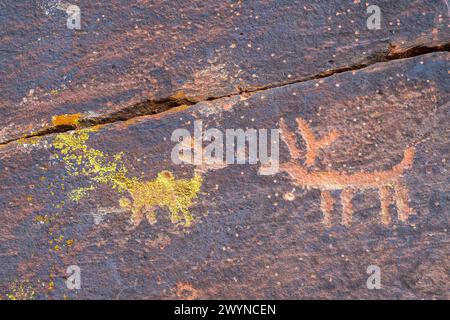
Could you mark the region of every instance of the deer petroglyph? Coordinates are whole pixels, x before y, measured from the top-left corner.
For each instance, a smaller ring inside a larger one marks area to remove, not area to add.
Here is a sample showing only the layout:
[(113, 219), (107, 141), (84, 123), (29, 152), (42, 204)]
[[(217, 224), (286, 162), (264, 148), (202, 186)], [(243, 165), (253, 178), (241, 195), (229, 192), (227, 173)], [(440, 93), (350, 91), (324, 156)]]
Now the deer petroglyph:
[(353, 212), (352, 199), (355, 192), (372, 189), (378, 190), (381, 204), (381, 222), (388, 225), (391, 220), (389, 209), (391, 202), (391, 194), (393, 193), (399, 220), (404, 222), (413, 212), (408, 203), (408, 191), (402, 180), (404, 171), (412, 167), (415, 153), (414, 147), (406, 148), (402, 161), (389, 170), (385, 171), (346, 173), (332, 170), (328, 171), (318, 171), (310, 168), (315, 162), (318, 150), (324, 148), (334, 142), (339, 136), (338, 131), (333, 131), (321, 139), (317, 139), (305, 120), (298, 118), (296, 119), (298, 130), (306, 144), (306, 159), (303, 166), (299, 161), (301, 153), (296, 144), (296, 134), (289, 129), (282, 118), (280, 122), (281, 136), (288, 148), (292, 160), (280, 165), (280, 171), (288, 174), (295, 185), (310, 188), (319, 189), (321, 193), (321, 209), (323, 213), (323, 224), (331, 226), (331, 216), (334, 205), (334, 199), (330, 191), (341, 190), (340, 198), (342, 206), (342, 224), (347, 226), (351, 224)]

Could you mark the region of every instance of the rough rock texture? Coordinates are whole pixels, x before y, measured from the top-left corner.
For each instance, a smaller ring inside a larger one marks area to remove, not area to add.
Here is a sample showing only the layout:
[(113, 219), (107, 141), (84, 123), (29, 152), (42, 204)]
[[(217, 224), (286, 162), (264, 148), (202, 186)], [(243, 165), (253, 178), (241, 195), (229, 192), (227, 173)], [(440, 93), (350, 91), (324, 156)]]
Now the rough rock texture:
[[(0, 234), (0, 298), (75, 299), (148, 299), (291, 298), (384, 299), (449, 298), (449, 137), (450, 102), (448, 9), (444, 1), (380, 1), (384, 22), (381, 30), (366, 30), (365, 1), (335, 1), (336, 5), (318, 1), (284, 1), (252, 2), (137, 1), (79, 2), (82, 9), (82, 31), (64, 30), (65, 16), (43, 1), (7, 2), (0, 5), (1, 38), (0, 61), (0, 140), (0, 209), (3, 225)], [(170, 140), (175, 129), (186, 129), (193, 135), (199, 120), (206, 129), (281, 129), (279, 144), (280, 158), (279, 171), (268, 174), (266, 165), (257, 164), (175, 164), (170, 156), (176, 143)], [(69, 291), (65, 282), (69, 265), (80, 266), (82, 289)], [(369, 290), (366, 285), (369, 265), (381, 267), (381, 290)]]
[(340, 70), (358, 67), (416, 52), (444, 46), (449, 41), (448, 18), (448, 6), (446, 1), (381, 0), (376, 3), (382, 10), (382, 29), (370, 31), (366, 26), (366, 1), (274, 1), (145, 1), (139, 0), (75, 1), (81, 8), (81, 30), (66, 29), (66, 12), (56, 9), (57, 0), (7, 1), (0, 3), (1, 40), (0, 61), (0, 143), (48, 129), (55, 114), (80, 114), (83, 119), (128, 118), (140, 113), (148, 113), (166, 108), (165, 103), (196, 101), (291, 83)]

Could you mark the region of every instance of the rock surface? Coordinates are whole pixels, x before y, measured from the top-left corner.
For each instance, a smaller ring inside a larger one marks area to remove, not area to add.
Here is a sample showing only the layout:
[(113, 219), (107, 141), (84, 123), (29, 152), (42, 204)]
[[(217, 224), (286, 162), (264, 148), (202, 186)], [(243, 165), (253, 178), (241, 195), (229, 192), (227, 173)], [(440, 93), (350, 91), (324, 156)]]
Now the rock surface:
[(448, 26), (448, 7), (445, 1), (382, 0), (376, 3), (382, 10), (382, 29), (370, 31), (366, 25), (368, 15), (366, 1), (339, 0), (332, 3), (328, 1), (219, 1), (144, 1), (140, 0), (120, 1), (77, 1), (81, 12), (81, 30), (70, 30), (66, 28), (67, 13), (56, 8), (57, 0), (39, 0), (22, 2), (7, 0), (0, 4), (1, 38), (0, 65), (0, 143), (47, 130), (54, 125), (52, 116), (67, 114), (79, 114), (82, 122), (98, 122), (161, 111), (171, 105), (197, 101), (286, 84), (407, 55), (419, 51), (441, 48), (447, 44), (450, 38)]
[[(335, 1), (334, 6), (320, 1), (242, 3), (238, 2), (144, 1), (114, 1), (94, 3), (81, 1), (83, 30), (67, 30), (55, 22), (66, 19), (63, 13), (44, 15), (33, 5), (6, 1), (0, 20), (6, 27), (2, 32), (1, 67), (0, 204), (3, 226), (0, 235), (0, 296), (4, 299), (303, 299), (307, 298), (364, 299), (448, 299), (450, 290), (448, 249), (450, 117), (449, 36), (444, 1), (380, 1), (384, 16), (383, 29), (372, 31), (365, 28), (365, 1)], [(278, 170), (268, 173), (268, 166), (257, 163), (210, 164), (205, 161), (175, 164), (173, 133), (184, 128), (193, 138), (180, 145), (198, 153), (203, 149), (195, 143), (194, 126), (201, 123), (204, 133), (213, 128), (226, 140), (226, 129), (256, 129), (271, 142), (270, 131), (280, 129)], [(81, 290), (69, 290), (65, 282), (69, 265), (80, 267)], [(367, 289), (368, 266), (380, 267), (382, 289)]]

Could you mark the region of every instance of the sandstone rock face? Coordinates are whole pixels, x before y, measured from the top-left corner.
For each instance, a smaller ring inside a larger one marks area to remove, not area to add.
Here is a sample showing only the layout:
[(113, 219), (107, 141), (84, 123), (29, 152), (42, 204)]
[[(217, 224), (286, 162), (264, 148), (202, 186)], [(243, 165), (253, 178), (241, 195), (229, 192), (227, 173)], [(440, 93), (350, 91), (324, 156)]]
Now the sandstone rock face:
[[(448, 9), (444, 1), (379, 1), (383, 22), (380, 30), (368, 30), (365, 1), (296, 1), (243, 2), (235, 1), (131, 1), (81, 1), (81, 31), (66, 28), (67, 14), (50, 1), (26, 2), (7, 1), (0, 5), (0, 104), (0, 204), (3, 226), (0, 235), (0, 298), (7, 299), (303, 299), (307, 298), (364, 299), (449, 299), (449, 137), (450, 102)], [(232, 129), (256, 135), (257, 159), (251, 162), (252, 144), (242, 153), (227, 153), (227, 145), (234, 142), (227, 134)], [(212, 143), (226, 155), (235, 155), (235, 161), (212, 163), (207, 150)], [(81, 289), (67, 287), (68, 266), (75, 266), (80, 273)], [(366, 282), (375, 266), (380, 271), (381, 289), (369, 289)], [(263, 162), (262, 151), (279, 161)], [(176, 147), (187, 151), (179, 156)], [(241, 155), (245, 163), (236, 163)], [(190, 137), (176, 137), (181, 132)]]

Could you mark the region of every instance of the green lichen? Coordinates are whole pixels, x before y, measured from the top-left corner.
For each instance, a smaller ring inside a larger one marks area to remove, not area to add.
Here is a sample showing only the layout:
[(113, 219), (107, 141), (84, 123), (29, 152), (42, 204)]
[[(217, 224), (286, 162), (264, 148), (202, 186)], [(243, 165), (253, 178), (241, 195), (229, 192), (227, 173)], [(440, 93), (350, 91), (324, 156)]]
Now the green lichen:
[(157, 207), (166, 208), (169, 212), (172, 223), (181, 223), (187, 227), (192, 224), (193, 218), (189, 210), (200, 190), (202, 182), (202, 177), (196, 173), (192, 179), (176, 179), (170, 171), (163, 171), (158, 173), (156, 178), (148, 181), (143, 181), (136, 177), (129, 177), (127, 169), (122, 162), (123, 153), (109, 155), (97, 149), (89, 147), (86, 143), (92, 130), (82, 130), (74, 132), (66, 133), (57, 135), (52, 146), (59, 151), (59, 156), (64, 163), (69, 175), (77, 177), (87, 178), (89, 186), (72, 190), (69, 194), (69, 199), (73, 201), (79, 201), (96, 189), (98, 185), (107, 185), (120, 194), (119, 203), (121, 207), (129, 209), (132, 213), (131, 220), (133, 224), (138, 225), (144, 216), (150, 224), (156, 223), (156, 211)]

